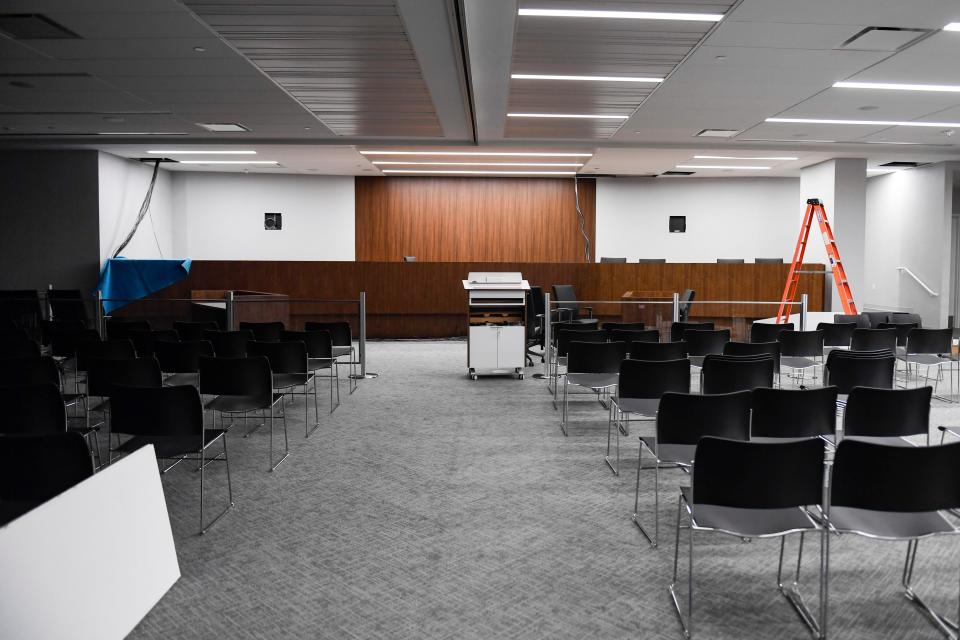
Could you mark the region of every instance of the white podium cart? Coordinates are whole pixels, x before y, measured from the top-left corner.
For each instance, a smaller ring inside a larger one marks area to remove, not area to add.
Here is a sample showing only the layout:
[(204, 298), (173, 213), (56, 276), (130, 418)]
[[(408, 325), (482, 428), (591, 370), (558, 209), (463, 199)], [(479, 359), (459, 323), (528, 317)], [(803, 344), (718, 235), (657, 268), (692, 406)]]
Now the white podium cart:
[(525, 318), (526, 310), (526, 296), (530, 287), (520, 272), (471, 272), (463, 283), (468, 296), (468, 372), (471, 379), (476, 380), (479, 375), (515, 375), (522, 380), (525, 364), (526, 334)]

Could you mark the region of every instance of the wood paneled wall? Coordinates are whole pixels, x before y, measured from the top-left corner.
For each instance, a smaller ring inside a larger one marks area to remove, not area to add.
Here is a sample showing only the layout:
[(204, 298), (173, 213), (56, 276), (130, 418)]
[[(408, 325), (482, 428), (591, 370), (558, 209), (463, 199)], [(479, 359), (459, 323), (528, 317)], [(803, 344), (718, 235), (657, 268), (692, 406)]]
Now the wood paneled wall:
[[(446, 337), (466, 334), (467, 297), (461, 282), (470, 271), (520, 271), (531, 284), (549, 289), (553, 284), (574, 284), (579, 300), (616, 301), (628, 290), (683, 292), (684, 287), (696, 289), (696, 300), (778, 301), (790, 265), (742, 264), (572, 264), (451, 262), (438, 263), (194, 261), (189, 278), (162, 291), (158, 298), (189, 298), (190, 289), (242, 289), (289, 294), (291, 326), (299, 328), (306, 319), (355, 315), (357, 305), (296, 302), (300, 299), (356, 299), (361, 290), (368, 294), (368, 337)], [(713, 317), (732, 314), (756, 317), (774, 316), (777, 304), (760, 307), (737, 305), (695, 305), (691, 317)], [(822, 310), (824, 283), (823, 275), (802, 274), (799, 292), (810, 294), (809, 311)], [(610, 320), (619, 319), (619, 305), (594, 305), (597, 316)], [(804, 270), (823, 269), (823, 265), (805, 265)]]
[[(580, 232), (573, 179), (514, 178), (356, 177), (356, 231), (356, 261), (398, 262), (405, 256), (416, 256), (419, 262), (584, 262), (584, 240)], [(591, 241), (591, 262), (595, 235), (595, 179), (580, 179), (578, 183), (581, 209), (585, 220), (585, 230)]]

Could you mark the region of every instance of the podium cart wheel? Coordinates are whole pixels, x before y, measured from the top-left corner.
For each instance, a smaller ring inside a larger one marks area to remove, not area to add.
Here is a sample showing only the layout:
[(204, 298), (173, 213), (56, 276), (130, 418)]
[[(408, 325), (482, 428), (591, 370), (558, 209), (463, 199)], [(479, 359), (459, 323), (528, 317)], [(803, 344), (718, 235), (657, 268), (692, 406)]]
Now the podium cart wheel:
[(477, 373), (476, 375), (475, 369), (471, 368), (470, 370), (469, 368), (469, 376), (471, 380), (477, 380), (478, 378)]

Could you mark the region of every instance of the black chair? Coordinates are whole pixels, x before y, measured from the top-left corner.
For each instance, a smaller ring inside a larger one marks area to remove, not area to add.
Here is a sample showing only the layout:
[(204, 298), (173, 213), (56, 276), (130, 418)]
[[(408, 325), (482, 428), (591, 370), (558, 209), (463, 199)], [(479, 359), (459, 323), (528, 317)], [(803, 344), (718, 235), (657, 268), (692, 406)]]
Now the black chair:
[(628, 344), (635, 342), (640, 342), (655, 343), (659, 342), (660, 332), (656, 329), (646, 329), (640, 330), (620, 329), (604, 330), (608, 332), (608, 340), (614, 342), (624, 342)]
[[(87, 371), (87, 428), (91, 427), (89, 420), (89, 413), (97, 411), (104, 413), (105, 419), (110, 409), (109, 399), (117, 385), (153, 388), (162, 387), (162, 374), (157, 360), (152, 357), (147, 358), (111, 359), (89, 359)], [(95, 396), (101, 399), (99, 404), (92, 403)]]
[(181, 341), (198, 341), (204, 339), (204, 331), (219, 331), (220, 329), (215, 321), (195, 321), (191, 322), (183, 321), (175, 321), (172, 326), (178, 335)]
[(889, 312), (881, 311), (863, 311), (860, 315), (866, 318), (869, 322), (869, 328), (879, 328), (879, 324), (888, 322), (890, 316)]
[[(283, 331), (281, 343), (253, 341), (248, 344), (248, 353), (250, 357), (263, 356), (268, 359), (273, 379), (273, 389), (283, 394), (288, 393), (293, 396), (295, 387), (303, 387), (305, 438), (309, 436), (319, 425), (319, 412), (314, 374), (308, 368), (308, 355), (305, 334), (291, 334)], [(313, 382), (313, 395), (316, 420), (312, 428), (309, 423), (308, 404), (309, 387)]]
[(952, 356), (952, 342), (953, 330), (949, 328), (943, 329), (932, 329), (914, 328), (908, 333), (904, 352), (901, 358), (905, 363), (908, 379), (912, 368), (915, 369), (918, 384), (920, 377), (919, 373), (920, 367), (925, 367), (925, 384), (929, 384), (931, 379), (930, 373), (932, 368), (937, 370), (933, 385), (937, 386), (942, 378), (942, 367), (945, 363), (950, 367), (951, 375), (951, 393), (952, 391), (953, 371), (956, 361)]
[(851, 340), (850, 349), (856, 351), (867, 351), (884, 349), (895, 353), (897, 345), (897, 331), (894, 329), (865, 329), (859, 328), (854, 330)]
[(20, 358), (39, 357), (41, 354), (40, 344), (29, 338), (17, 337), (0, 338), (0, 359), (13, 358)]
[(47, 293), (47, 298), (53, 320), (60, 321), (72, 321), (82, 323), (85, 328), (90, 324), (89, 316), (82, 292), (74, 289), (49, 289)]
[[(845, 397), (854, 387), (862, 386), (889, 389), (893, 388), (895, 357), (893, 353), (887, 350), (865, 352), (834, 350), (828, 355), (824, 370), (824, 384), (836, 386), (840, 395)], [(846, 397), (837, 400), (839, 405), (845, 404)]]
[(624, 257), (601, 257), (600, 263), (626, 263), (627, 259)]
[(88, 371), (90, 360), (119, 360), (132, 359), (136, 357), (136, 352), (132, 341), (128, 339), (120, 340), (92, 341), (78, 343), (76, 354), (77, 361), (76, 365), (79, 372), (84, 372)]
[[(543, 292), (541, 287), (531, 286), (526, 298), (526, 326), (525, 359), (529, 366), (533, 366), (533, 356), (540, 357), (541, 362), (545, 362), (546, 350), (544, 342), (545, 335), (544, 330), (545, 317)], [(532, 348), (540, 346), (540, 352), (536, 352)]]
[[(563, 285), (552, 285), (553, 293), (559, 314), (560, 321), (577, 321), (584, 320), (579, 317), (581, 309), (576, 296), (574, 286), (565, 284)], [(582, 308), (587, 312), (587, 319), (593, 322), (593, 308), (586, 306)]]
[(932, 388), (928, 386), (909, 389), (896, 389), (861, 387), (855, 387), (849, 393), (844, 414), (843, 438), (867, 439), (880, 444), (899, 446), (912, 446), (911, 442), (905, 439), (910, 436), (923, 435), (926, 439), (926, 445), (930, 444), (929, 422)]
[(179, 342), (179, 335), (173, 330), (153, 330), (132, 333), (130, 337), (138, 357), (152, 357), (155, 353), (156, 344), (159, 342)]
[[(679, 298), (678, 309), (678, 317), (680, 322), (688, 322), (691, 307), (696, 294), (694, 289), (685, 289)], [(678, 339), (671, 338), (671, 340), (675, 341)]]
[(599, 399), (601, 392), (605, 393), (617, 385), (620, 363), (626, 358), (627, 344), (620, 342), (590, 342), (572, 341), (569, 345), (567, 364), (567, 371), (564, 377), (563, 398), (561, 417), (561, 429), (566, 437), (567, 429), (568, 404), (569, 396), (568, 389), (570, 385), (580, 386), (591, 390)]
[(786, 439), (798, 439), (818, 437), (833, 443), (836, 432), (836, 404), (838, 393), (835, 387), (828, 386), (811, 389), (788, 389), (758, 388), (753, 390), (753, 404), (751, 424), (751, 441), (780, 441)]
[(162, 341), (154, 343), (154, 355), (158, 362), (161, 372), (167, 376), (164, 380), (164, 384), (170, 386), (177, 386), (187, 384), (198, 385), (199, 363), (201, 357), (214, 357), (214, 352), (212, 343), (206, 340), (186, 340), (181, 342), (167, 341)]
[(247, 349), (247, 344), (254, 339), (252, 332), (248, 331), (204, 331), (202, 339), (208, 341), (212, 344), (216, 357), (221, 358), (239, 358), (246, 357)]
[(553, 382), (554, 408), (557, 408), (557, 397), (559, 393), (559, 378), (564, 374), (560, 374), (560, 367), (566, 367), (569, 345), (572, 341), (587, 342), (606, 342), (606, 332), (593, 328), (597, 325), (581, 325), (575, 329), (566, 323), (558, 323), (558, 329), (556, 333), (556, 343), (553, 348), (553, 355), (549, 359), (551, 366), (550, 378)]
[[(146, 445), (153, 445), (158, 459), (176, 461), (161, 471), (165, 473), (192, 454), (198, 462), (200, 485), (200, 534), (204, 533), (234, 506), (226, 441), (226, 431), (222, 429), (205, 429), (202, 402), (197, 389), (189, 385), (157, 388), (144, 388), (117, 386), (112, 397), (112, 430), (116, 433), (131, 436), (116, 449), (121, 453), (130, 453)], [(203, 508), (204, 470), (209, 461), (222, 460), (226, 466), (228, 505), (206, 525)], [(207, 458), (206, 451), (219, 440), (222, 444), (222, 453)]]
[(684, 335), (687, 330), (714, 330), (714, 323), (710, 322), (690, 322), (681, 321), (672, 323), (670, 333), (670, 342), (677, 342), (684, 339)]
[(878, 323), (878, 329), (893, 329), (896, 333), (896, 343), (898, 347), (905, 347), (908, 335), (911, 330), (919, 327), (918, 323), (897, 322), (897, 323), (888, 322)]
[(792, 322), (780, 324), (760, 322), (752, 322), (750, 332), (750, 342), (776, 342), (780, 334), (784, 331), (793, 331), (795, 327)]
[[(742, 391), (734, 393), (714, 395), (666, 393), (661, 397), (656, 423), (656, 437), (641, 437), (637, 476), (633, 521), (652, 546), (657, 546), (659, 538), (659, 471), (662, 466), (667, 466), (692, 468), (698, 442), (706, 435), (748, 441), (750, 434), (751, 391)], [(654, 457), (655, 484), (654, 491), (655, 513), (654, 534), (652, 538), (640, 522), (639, 507), (640, 477), (644, 449)]]
[(835, 348), (849, 348), (852, 338), (853, 332), (857, 327), (856, 323), (852, 322), (846, 323), (830, 323), (822, 322), (817, 324), (817, 330), (823, 332), (824, 349)]
[(49, 383), (31, 383), (9, 386), (0, 386), (0, 406), (3, 410), (0, 414), (0, 434), (35, 435), (49, 433), (62, 433), (67, 431), (67, 421), (64, 404), (58, 387)]
[[(324, 330), (313, 330), (302, 332), (283, 332), (282, 341), (299, 341), (305, 344), (308, 358), (307, 363), (309, 372), (313, 375), (314, 379), (327, 378), (329, 382), (330, 396), (330, 413), (334, 412), (340, 405), (339, 387), (339, 370), (338, 361), (334, 355), (336, 350), (331, 333)], [(325, 375), (321, 375), (321, 371), (327, 371)], [(334, 392), (336, 392), (336, 399), (334, 402)]]
[(741, 258), (718, 258), (716, 262), (719, 264), (744, 264), (746, 259)]
[(106, 336), (108, 340), (133, 339), (135, 335), (139, 333), (150, 332), (152, 328), (149, 322), (145, 320), (108, 319), (105, 323)]
[(240, 322), (238, 327), (241, 332), (245, 331), (251, 333), (254, 341), (263, 342), (279, 342), (281, 334), (285, 329), (284, 322), (275, 321), (273, 322)]
[(687, 359), (687, 347), (686, 342), (681, 341), (677, 342), (664, 342), (664, 343), (641, 341), (631, 341), (629, 348), (630, 358), (636, 360), (659, 361)]
[(751, 391), (757, 387), (773, 387), (775, 362), (773, 356), (768, 354), (737, 356), (710, 354), (704, 357), (702, 364), (700, 389), (702, 394), (722, 394), (740, 391)]
[(781, 332), (778, 339), (780, 346), (780, 366), (790, 370), (789, 376), (793, 377), (799, 372), (798, 378), (800, 388), (804, 386), (806, 369), (812, 369), (812, 378), (816, 380), (816, 366), (823, 367), (823, 354), (824, 346), (823, 335), (820, 330), (808, 331), (791, 331)]
[[(357, 386), (356, 377), (357, 373), (356, 368), (360, 363), (353, 345), (351, 324), (346, 321), (324, 322), (317, 322), (307, 321), (304, 326), (304, 331), (310, 332), (319, 331), (328, 331), (332, 341), (332, 354), (335, 359), (337, 371), (340, 364), (350, 364), (350, 374), (349, 379), (351, 383), (349, 388), (351, 395)], [(340, 362), (343, 357), (349, 358), (346, 362)], [(541, 306), (543, 301), (541, 295)]]
[(732, 341), (725, 344), (723, 350), (722, 355), (736, 356), (748, 356), (769, 355), (773, 357), (774, 361), (774, 372), (775, 376), (779, 376), (780, 366), (780, 347), (779, 343), (775, 341), (769, 342), (738, 342)]
[(834, 314), (834, 323), (841, 324), (845, 324), (852, 323), (856, 324), (857, 328), (870, 328), (871, 326), (869, 317), (859, 314)]
[(53, 358), (49, 356), (32, 357), (0, 359), (0, 386), (8, 386), (46, 384), (51, 384), (60, 390), (61, 386), (61, 380), (59, 370)]
[[(627, 426), (631, 421), (648, 421), (655, 420), (660, 399), (665, 392), (689, 393), (691, 381), (689, 360), (684, 358), (672, 360), (649, 361), (629, 359), (621, 361), (620, 365), (617, 390), (611, 401), (612, 405), (608, 421), (607, 444), (605, 460), (615, 475), (619, 475), (620, 452), (620, 433), (629, 434)], [(616, 467), (610, 460), (611, 431), (616, 424)]]
[(637, 262), (640, 264), (664, 264), (667, 262), (666, 259), (660, 258), (639, 258)]
[[(695, 470), (690, 487), (681, 487), (678, 505), (673, 577), (668, 589), (686, 637), (691, 638), (693, 633), (694, 533), (704, 532), (719, 533), (750, 539), (780, 538), (780, 558), (777, 575), (778, 588), (816, 637), (822, 637), (826, 577), (821, 571), (819, 584), (820, 622), (805, 604), (799, 590), (800, 564), (805, 533), (820, 532), (821, 564), (826, 562), (826, 534), (818, 512), (815, 519), (807, 510), (822, 503), (825, 449), (818, 439), (773, 443), (757, 443), (711, 437), (704, 437), (696, 448)], [(689, 524), (689, 533), (688, 609), (685, 617), (680, 604), (678, 576), (681, 518), (685, 510)], [(786, 537), (796, 532), (800, 538), (796, 573), (791, 584), (785, 584), (783, 573)]]
[[(220, 413), (221, 422), (224, 414), (247, 416), (250, 411), (270, 411), (270, 440), (269, 453), (270, 471), (274, 470), (289, 456), (289, 448), (285, 416), (283, 409), (283, 394), (273, 392), (273, 384), (269, 361), (263, 356), (238, 358), (210, 357), (200, 357), (199, 390), (201, 394), (217, 396), (205, 404), (206, 409)], [(274, 464), (273, 446), (274, 424), (274, 408), (279, 404), (284, 430), (284, 455)], [(261, 423), (243, 435), (247, 438), (262, 425)]]
[(919, 314), (906, 312), (891, 312), (888, 317), (888, 322), (895, 324), (909, 323), (916, 324), (917, 328), (923, 328), (922, 318)]
[[(849, 533), (875, 539), (908, 541), (907, 552), (901, 580), (905, 596), (925, 613), (942, 633), (955, 638), (956, 625), (936, 612), (920, 598), (913, 584), (913, 576), (919, 540), (926, 537), (956, 534), (960, 531), (942, 512), (960, 508), (960, 443), (928, 447), (898, 447), (848, 439), (839, 443), (834, 460), (830, 492), (829, 525), (832, 531), (842, 534)], [(867, 593), (877, 593), (872, 587)], [(827, 536), (828, 556), (830, 540)]]
[(93, 470), (87, 446), (82, 436), (74, 433), (57, 433), (38, 435), (0, 435), (0, 527), (92, 476)]
[(722, 354), (724, 347), (730, 340), (730, 329), (714, 330), (687, 329), (683, 332), (683, 340), (687, 346), (687, 352), (693, 366), (701, 366), (705, 356), (712, 354)]
[(608, 340), (612, 338), (613, 331), (620, 330), (632, 330), (630, 331), (646, 330), (645, 322), (605, 322), (600, 324), (600, 329), (607, 331), (608, 336)]
[(757, 257), (759, 258), (755, 258), (755, 264), (784, 264), (784, 258), (761, 258)]

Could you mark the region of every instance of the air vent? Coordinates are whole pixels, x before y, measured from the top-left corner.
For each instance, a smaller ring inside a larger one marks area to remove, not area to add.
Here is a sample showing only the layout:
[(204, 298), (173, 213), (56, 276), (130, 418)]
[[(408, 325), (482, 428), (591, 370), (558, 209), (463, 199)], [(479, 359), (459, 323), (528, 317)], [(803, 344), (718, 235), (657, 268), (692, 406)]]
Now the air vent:
[(878, 165), (879, 167), (902, 168), (914, 168), (921, 165), (920, 163), (911, 161), (894, 161)]
[(76, 39), (81, 37), (42, 14), (0, 14), (0, 31), (15, 39), (22, 40), (45, 39)]
[(881, 27), (867, 27), (853, 35), (840, 45), (839, 49), (846, 49), (868, 51), (879, 51), (894, 52), (903, 49), (929, 33), (930, 30), (915, 28)]
[(693, 175), (696, 173), (692, 171), (677, 171), (666, 171), (659, 175), (664, 176), (686, 176)]
[(711, 137), (730, 138), (742, 132), (739, 130), (715, 129), (703, 129), (694, 136), (701, 137)]

